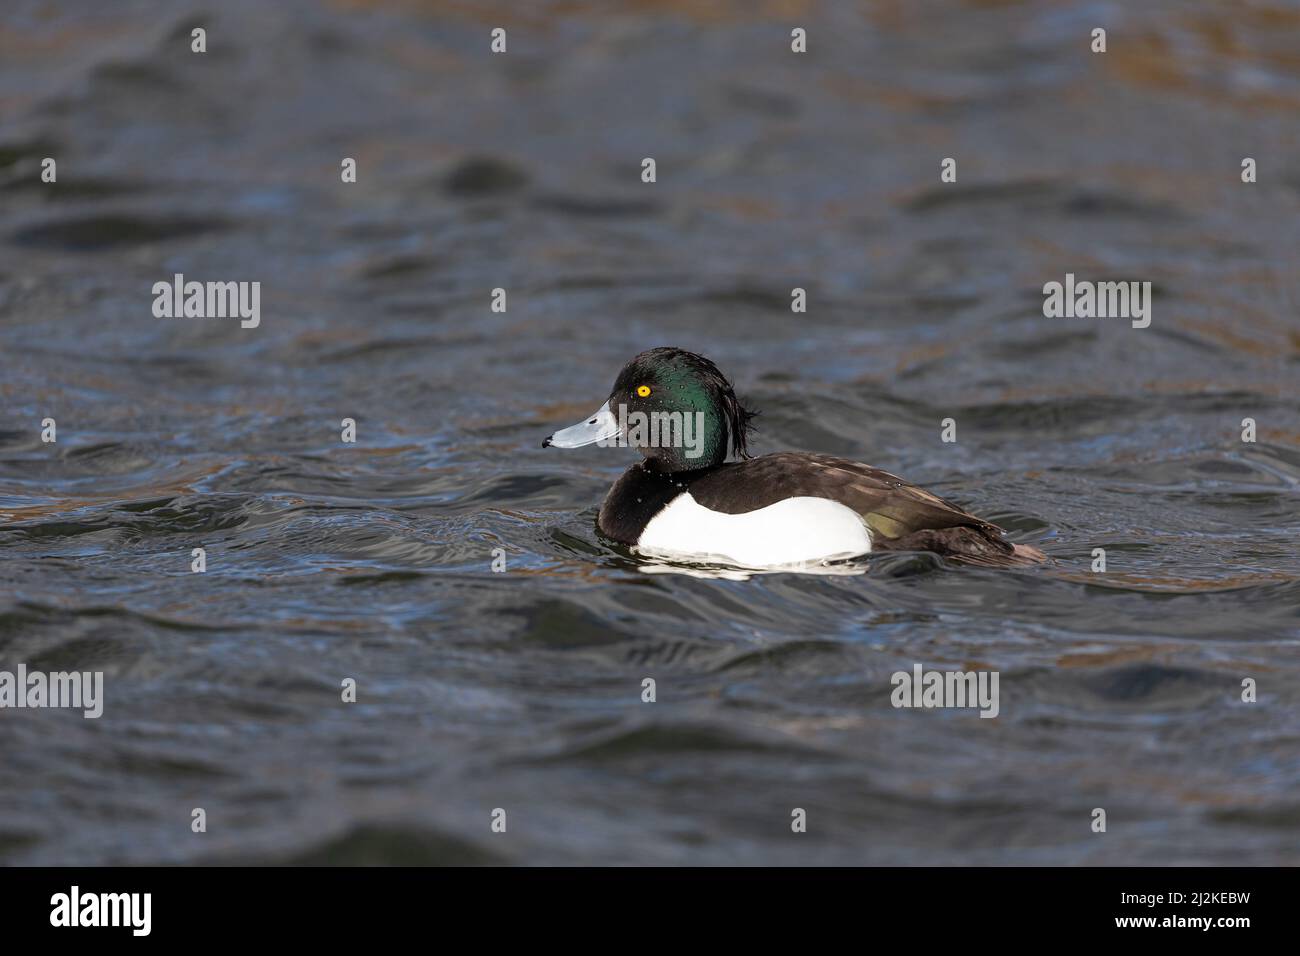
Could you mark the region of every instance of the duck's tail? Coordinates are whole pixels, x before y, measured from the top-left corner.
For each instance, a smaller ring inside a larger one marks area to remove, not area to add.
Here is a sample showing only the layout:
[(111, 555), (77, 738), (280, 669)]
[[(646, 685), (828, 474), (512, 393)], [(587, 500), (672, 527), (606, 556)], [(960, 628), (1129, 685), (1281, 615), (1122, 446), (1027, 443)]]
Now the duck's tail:
[(1030, 545), (1018, 544), (1013, 544), (1013, 556), (1017, 565), (1030, 565), (1048, 563), (1051, 559), (1042, 551)]
[(956, 563), (974, 566), (1003, 568), (1030, 566), (1044, 563), (1050, 560), (1042, 551), (1030, 545), (1016, 544), (1005, 541), (996, 530), (990, 530), (977, 526), (957, 526), (948, 528), (920, 530), (896, 539), (873, 542), (878, 550), (914, 551), (919, 550), (934, 552)]

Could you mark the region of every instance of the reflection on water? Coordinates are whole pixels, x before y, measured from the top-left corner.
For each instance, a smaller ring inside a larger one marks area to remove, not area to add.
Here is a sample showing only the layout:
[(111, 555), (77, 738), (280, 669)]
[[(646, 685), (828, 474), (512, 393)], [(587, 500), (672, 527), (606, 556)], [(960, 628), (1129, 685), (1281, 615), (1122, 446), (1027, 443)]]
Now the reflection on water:
[[(1300, 73), (1293, 52), (1300, 15), (1290, 4), (743, 3), (489, 5), (231, 0), (220, 5), (17, 1), (0, 31), (0, 399), (0, 668), (103, 670), (107, 703), (100, 721), (48, 709), (0, 713), (0, 862), (122, 862), (1295, 863), (1300, 747), (1298, 275)], [(957, 500), (1052, 554), (1053, 568), (997, 572), (949, 568), (927, 555), (875, 555), (837, 575), (657, 573), (595, 535), (595, 509), (629, 454), (615, 449), (543, 454), (538, 439), (590, 410), (631, 354), (666, 343), (712, 356), (762, 414), (758, 452), (795, 447), (867, 460)], [(893, 710), (889, 675), (915, 664), (1001, 672), (1001, 716)], [(1152, 282), (1153, 322), (1043, 318), (1041, 286), (1065, 276)], [(200, 281), (261, 281), (261, 321), (153, 318), (151, 286), (178, 273)], [(193, 806), (222, 822), (202, 841), (187, 830)], [(509, 55), (488, 53), (487, 29), (510, 26)], [(510, 810), (509, 840), (488, 831), (493, 807)], [(808, 810), (809, 833), (789, 839), (790, 807)], [(809, 54), (788, 53), (791, 25), (808, 29)], [(1093, 807), (1108, 809), (1110, 837), (1089, 833)], [(209, 53), (188, 52), (193, 25), (208, 26)], [(1093, 26), (1109, 30), (1107, 54), (1087, 50)], [(791, 288), (807, 289), (808, 314), (790, 313)], [(640, 182), (642, 157), (657, 158), (658, 183)], [(957, 183), (938, 182), (943, 157), (957, 159)], [(57, 184), (39, 181), (44, 157), (58, 158)], [(1258, 160), (1258, 183), (1241, 183), (1242, 158)], [(1242, 679), (1258, 681), (1259, 703), (1241, 703)], [(342, 158), (357, 159), (357, 183), (339, 181)], [(938, 440), (945, 417), (958, 421), (958, 443)], [(508, 312), (488, 308), (496, 287), (509, 290)], [(40, 441), (42, 419), (57, 420), (57, 444)], [(356, 419), (358, 442), (340, 442), (342, 419)], [(641, 703), (643, 678), (656, 678), (657, 703)], [(206, 549), (207, 572), (190, 573), (194, 547)], [(339, 703), (350, 676), (359, 702)]]

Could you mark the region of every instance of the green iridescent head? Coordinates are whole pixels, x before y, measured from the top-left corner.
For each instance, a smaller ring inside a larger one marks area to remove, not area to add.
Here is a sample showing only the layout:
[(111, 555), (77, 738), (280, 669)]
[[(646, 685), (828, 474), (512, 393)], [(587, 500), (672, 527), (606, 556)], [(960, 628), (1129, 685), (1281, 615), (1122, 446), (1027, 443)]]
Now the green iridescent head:
[(666, 473), (717, 466), (731, 454), (748, 458), (746, 442), (753, 414), (741, 405), (728, 381), (711, 361), (697, 354), (677, 348), (661, 347), (638, 354), (620, 371), (606, 404), (585, 422), (555, 433), (544, 441), (543, 446), (572, 447), (595, 443), (635, 446), (647, 460), (647, 466)]

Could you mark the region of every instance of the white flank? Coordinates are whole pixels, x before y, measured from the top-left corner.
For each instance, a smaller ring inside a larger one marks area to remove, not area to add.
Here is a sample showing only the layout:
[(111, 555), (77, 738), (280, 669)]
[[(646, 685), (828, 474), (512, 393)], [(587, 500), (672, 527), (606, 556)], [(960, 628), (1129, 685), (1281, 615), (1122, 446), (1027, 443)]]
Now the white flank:
[(695, 560), (717, 559), (749, 568), (766, 568), (846, 558), (870, 552), (872, 539), (862, 518), (850, 508), (832, 500), (815, 497), (794, 497), (748, 513), (730, 514), (712, 511), (700, 505), (688, 492), (677, 497), (647, 524), (636, 545), (639, 552), (668, 557), (689, 557)]

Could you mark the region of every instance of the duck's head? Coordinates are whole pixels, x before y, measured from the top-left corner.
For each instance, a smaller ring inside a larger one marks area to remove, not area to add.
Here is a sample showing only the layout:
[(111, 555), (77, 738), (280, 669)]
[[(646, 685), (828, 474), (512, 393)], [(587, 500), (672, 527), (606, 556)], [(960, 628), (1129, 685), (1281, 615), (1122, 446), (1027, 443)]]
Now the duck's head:
[(725, 461), (729, 453), (748, 458), (746, 439), (753, 413), (741, 406), (730, 383), (709, 359), (679, 348), (663, 347), (641, 352), (622, 369), (606, 402), (584, 421), (556, 432), (543, 441), (543, 447), (575, 448), (591, 444), (635, 446), (646, 459), (646, 465), (658, 471), (675, 472), (715, 466)]

